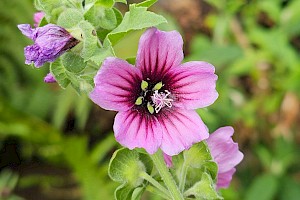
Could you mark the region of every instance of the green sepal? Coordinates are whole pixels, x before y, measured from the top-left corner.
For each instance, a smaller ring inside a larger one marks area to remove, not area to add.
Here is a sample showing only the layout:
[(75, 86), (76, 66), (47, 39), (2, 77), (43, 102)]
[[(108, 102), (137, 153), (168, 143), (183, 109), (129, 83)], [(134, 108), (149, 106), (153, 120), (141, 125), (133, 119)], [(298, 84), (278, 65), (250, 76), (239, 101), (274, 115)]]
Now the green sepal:
[(67, 9), (59, 15), (57, 22), (57, 25), (60, 26), (65, 27), (63, 28), (69, 29), (74, 27), (78, 25), (84, 18), (82, 13), (77, 10), (79, 9), (68, 8), (70, 9)]
[(126, 184), (122, 184), (116, 189), (114, 195), (116, 200), (140, 200), (142, 195), (145, 190), (145, 186), (137, 187), (138, 188), (133, 188)]
[(140, 153), (135, 150), (131, 150), (123, 148), (114, 152), (114, 153), (110, 161), (109, 166), (108, 173), (111, 179), (117, 182), (122, 183), (115, 191), (115, 199), (120, 200), (138, 200), (141, 196), (145, 189), (146, 182), (140, 177), (140, 173), (146, 173), (150, 174), (153, 168), (153, 164), (151, 158), (146, 154)]
[(135, 4), (131, 4), (129, 8), (129, 12), (126, 12), (124, 16), (123, 20), (119, 26), (107, 35), (107, 36), (104, 41), (104, 45), (107, 46), (112, 46), (116, 44), (119, 41), (128, 33), (135, 30), (139, 30), (150, 27), (156, 26), (162, 23), (166, 23), (167, 22), (165, 18), (152, 12), (148, 11), (146, 7), (136, 7)]
[(184, 191), (184, 196), (186, 197), (193, 196), (200, 200), (204, 199), (207, 200), (221, 200), (224, 198), (220, 196), (216, 190), (213, 180), (212, 180), (210, 175), (208, 173), (204, 172), (202, 175), (201, 180), (196, 183), (190, 188), (185, 192)]
[(146, 172), (147, 170), (146, 166), (144, 164), (140, 159), (140, 156), (138, 152), (134, 150), (131, 150), (123, 148), (114, 152), (114, 153), (110, 161), (108, 173), (112, 180), (122, 183), (126, 183), (132, 187), (134, 188), (139, 186), (143, 183), (143, 179), (139, 177), (141, 172)]

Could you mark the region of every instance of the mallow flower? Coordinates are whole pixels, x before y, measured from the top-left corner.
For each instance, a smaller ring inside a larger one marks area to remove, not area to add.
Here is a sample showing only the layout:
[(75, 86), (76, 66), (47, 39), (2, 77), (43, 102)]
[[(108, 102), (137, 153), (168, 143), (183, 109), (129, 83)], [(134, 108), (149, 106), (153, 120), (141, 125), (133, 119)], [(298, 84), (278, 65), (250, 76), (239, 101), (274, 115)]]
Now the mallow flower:
[(100, 69), (94, 79), (95, 87), (90, 94), (91, 100), (103, 108), (109, 110), (118, 111), (114, 121), (113, 129), (117, 141), (122, 145), (130, 149), (137, 148), (144, 148), (149, 154), (153, 154), (160, 148), (164, 153), (171, 156), (176, 155), (182, 151), (192, 146), (192, 144), (208, 138), (209, 134), (207, 128), (195, 110), (193, 109), (205, 107), (213, 103), (217, 99), (218, 94), (215, 88), (217, 77), (214, 73), (216, 69), (211, 64), (199, 61), (189, 62), (182, 64), (183, 56), (183, 41), (181, 35), (176, 31), (167, 32), (161, 31), (155, 28), (149, 28), (140, 38), (135, 67), (124, 60), (112, 57), (108, 57), (103, 63)]
[(41, 27), (33, 28), (28, 24), (21, 24), (17, 26), (23, 34), (34, 41), (34, 44), (24, 48), (25, 59), (26, 58), (25, 64), (30, 64), (34, 63), (36, 67), (41, 67), (44, 63), (49, 62), (53, 62), (61, 55), (66, 51), (70, 49), (80, 42), (73, 37), (63, 28), (59, 26), (53, 24), (49, 24), (45, 26)]
[(240, 163), (243, 158), (243, 153), (238, 150), (238, 144), (233, 141), (232, 136), (235, 130), (231, 127), (227, 126), (228, 127), (223, 127), (218, 129), (208, 137), (207, 143), (214, 161), (218, 164), (217, 185), (216, 183), (217, 189), (223, 188), (227, 188), (230, 184), (232, 177), (236, 170), (235, 166)]

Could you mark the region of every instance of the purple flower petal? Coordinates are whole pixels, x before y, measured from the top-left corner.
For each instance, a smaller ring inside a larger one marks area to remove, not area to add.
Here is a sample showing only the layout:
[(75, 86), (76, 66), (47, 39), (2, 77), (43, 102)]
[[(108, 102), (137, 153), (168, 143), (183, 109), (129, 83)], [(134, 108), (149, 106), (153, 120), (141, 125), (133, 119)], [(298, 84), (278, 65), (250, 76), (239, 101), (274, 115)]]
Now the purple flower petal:
[(172, 157), (173, 156), (166, 155), (168, 154), (163, 153), (164, 160), (167, 166), (168, 168), (169, 166), (169, 168), (173, 166)]
[(44, 78), (44, 82), (47, 83), (52, 83), (56, 82), (56, 80), (54, 76), (50, 73), (48, 73)]
[(43, 13), (45, 12), (38, 12), (34, 13), (34, 19), (33, 17), (34, 21), (34, 26), (37, 27), (38, 27), (41, 21), (45, 14)]
[(170, 88), (172, 94), (176, 96), (177, 100), (175, 105), (186, 109), (195, 109), (203, 107), (210, 105), (217, 99), (218, 95), (216, 89), (216, 85), (217, 75), (214, 74), (215, 68), (210, 64), (205, 62), (196, 61), (183, 64), (181, 66), (174, 68), (165, 76), (164, 81), (166, 83), (166, 87)]
[(131, 149), (136, 148), (143, 148), (150, 154), (155, 153), (160, 146), (161, 142), (162, 134), (162, 130), (156, 118), (156, 117), (141, 113), (136, 110), (130, 110), (126, 111), (119, 112), (116, 116), (113, 129), (114, 129), (116, 140), (122, 145)]
[(140, 39), (137, 57), (136, 66), (142, 70), (144, 80), (147, 78), (159, 80), (170, 68), (179, 66), (183, 58), (183, 51), (182, 49), (183, 45), (183, 41), (181, 35), (176, 31), (166, 32), (157, 30), (156, 28), (149, 29), (142, 35)]
[(18, 29), (22, 32), (22, 34), (31, 39), (35, 38), (34, 37), (34, 33), (33, 35), (34, 32), (34, 29), (31, 28), (30, 24), (21, 24), (17, 25)]
[(162, 141), (161, 148), (163, 152), (171, 156), (176, 155), (182, 151), (191, 147), (195, 143), (199, 142), (205, 139), (209, 136), (208, 130), (204, 123), (196, 112), (192, 110), (173, 109), (171, 110), (166, 110), (159, 115), (158, 118), (160, 124), (163, 130), (163, 136)]
[(208, 146), (215, 161), (218, 165), (218, 179), (222, 180), (222, 184), (217, 183), (217, 187), (222, 187), (218, 185), (229, 185), (232, 177), (231, 177), (235, 171), (235, 169), (233, 172), (234, 167), (238, 164), (240, 163), (243, 158), (243, 154), (239, 151), (237, 143), (233, 142), (232, 138), (231, 138), (234, 132), (233, 128), (231, 127), (223, 127), (221, 128), (220, 128), (210, 135), (207, 141)]
[(24, 52), (26, 59), (25, 63), (30, 65), (33, 61), (36, 67), (42, 66), (45, 62), (52, 62), (55, 60), (66, 51), (78, 44), (78, 41), (74, 38), (63, 28), (53, 24), (49, 24), (45, 26), (32, 29), (29, 24), (22, 24), (17, 26), (24, 35), (28, 37), (34, 41), (33, 45), (25, 47)]
[(232, 179), (232, 177), (236, 170), (237, 169), (233, 168), (232, 169), (226, 172), (222, 173), (218, 173), (217, 176), (217, 189), (222, 188), (228, 188)]
[(142, 77), (140, 70), (131, 65), (125, 61), (117, 58), (109, 57), (103, 63), (101, 68), (98, 72), (94, 79), (95, 84), (95, 88), (90, 94), (91, 100), (103, 108), (109, 110), (121, 111), (125, 111), (133, 107), (136, 100), (136, 96), (134, 95), (136, 88), (140, 89), (141, 75)]

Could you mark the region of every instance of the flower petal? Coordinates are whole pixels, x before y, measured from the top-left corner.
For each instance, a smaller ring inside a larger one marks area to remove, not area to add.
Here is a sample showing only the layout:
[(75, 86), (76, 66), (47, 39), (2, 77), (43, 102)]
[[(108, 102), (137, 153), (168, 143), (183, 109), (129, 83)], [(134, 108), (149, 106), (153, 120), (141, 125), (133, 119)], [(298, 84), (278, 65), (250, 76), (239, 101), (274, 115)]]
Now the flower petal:
[(191, 147), (195, 143), (199, 142), (209, 137), (208, 129), (207, 128), (199, 116), (195, 111), (191, 110), (173, 109), (165, 110), (158, 115), (159, 122), (162, 128), (163, 132), (161, 148), (163, 152), (171, 156), (179, 154), (182, 151)]
[(183, 41), (181, 35), (176, 31), (167, 32), (161, 31), (155, 28), (150, 28), (141, 36), (137, 55), (136, 66), (142, 70), (144, 81), (147, 78), (154, 79), (150, 81), (156, 81), (160, 80), (163, 75), (172, 67), (179, 66), (183, 58), (183, 51), (182, 49), (183, 45)]
[(238, 144), (234, 142), (233, 141), (231, 137), (232, 136), (234, 131), (233, 128), (228, 126), (229, 127), (224, 127), (220, 128), (210, 135), (211, 136), (207, 139), (207, 143), (210, 149), (212, 155), (214, 159), (217, 163), (219, 168), (218, 173), (223, 173), (228, 171), (235, 167), (238, 163), (240, 163), (243, 158), (243, 154), (239, 151), (238, 146)]
[(44, 82), (47, 83), (55, 83), (56, 81), (55, 77), (50, 73), (48, 73), (44, 78)]
[(18, 28), (22, 33), (22, 34), (31, 39), (35, 38), (34, 37), (33, 34), (34, 36), (33, 32), (34, 34), (34, 29), (31, 28), (30, 24), (20, 24), (16, 26), (18, 27)]
[(222, 173), (218, 173), (217, 178), (217, 185), (216, 183), (217, 189), (222, 188), (228, 188), (232, 179), (232, 177), (236, 170), (237, 169), (233, 168), (232, 169), (226, 172)]
[(91, 100), (103, 108), (109, 110), (121, 111), (125, 111), (133, 107), (136, 99), (136, 95), (137, 91), (140, 87), (141, 79), (141, 74), (140, 70), (131, 65), (125, 61), (113, 57), (109, 57), (103, 62), (102, 66), (98, 72), (94, 79), (95, 84), (95, 88), (90, 94)]
[(216, 85), (217, 75), (214, 74), (215, 69), (211, 64), (204, 62), (196, 61), (192, 61), (194, 62), (189, 62), (171, 70), (164, 78), (163, 82), (168, 90), (174, 95), (177, 100), (176, 102), (176, 106), (186, 109), (195, 109), (207, 106), (211, 104), (217, 99), (218, 95), (216, 89)]
[(155, 153), (161, 144), (162, 134), (162, 130), (156, 118), (152, 115), (145, 113), (140, 112), (137, 110), (130, 110), (126, 111), (120, 112), (116, 115), (113, 129), (114, 129), (116, 140), (122, 145), (131, 149), (136, 148), (143, 148), (150, 154)]
[(169, 168), (173, 167), (172, 156), (166, 155), (168, 154), (163, 153), (164, 160), (168, 168)]

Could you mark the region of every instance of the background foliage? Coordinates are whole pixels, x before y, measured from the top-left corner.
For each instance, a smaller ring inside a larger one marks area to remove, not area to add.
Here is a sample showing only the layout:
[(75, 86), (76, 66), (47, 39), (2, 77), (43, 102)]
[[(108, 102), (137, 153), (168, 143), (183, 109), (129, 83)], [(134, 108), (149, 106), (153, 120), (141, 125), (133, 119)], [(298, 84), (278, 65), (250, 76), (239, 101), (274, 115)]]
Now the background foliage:
[[(231, 1), (215, 0), (161, 0), (151, 9), (166, 16), (170, 24), (159, 27), (166, 30), (177, 29), (184, 35), (186, 60), (202, 60), (210, 62), (216, 66), (216, 72), (219, 77), (218, 83), (219, 99), (208, 109), (198, 111), (212, 132), (220, 126), (231, 125), (235, 128), (235, 138), (245, 156), (243, 162), (238, 166), (236, 175), (229, 189), (221, 191), (225, 199), (268, 200), (276, 199), (283, 200), (296, 200), (300, 195), (300, 162), (299, 158), (300, 130), (299, 120), (300, 76), (300, 2), (296, 0)], [(32, 22), (32, 16), (35, 11), (32, 0), (0, 0), (0, 169), (0, 199), (92, 199), (113, 199), (113, 191), (118, 185), (109, 179), (107, 172), (109, 160), (117, 146), (111, 128), (114, 114), (103, 110), (92, 104), (86, 96), (79, 96), (73, 88), (69, 87), (63, 90), (55, 84), (45, 84), (42, 79), (50, 68), (46, 67), (36, 70), (24, 64), (23, 47), (31, 43), (17, 29), (16, 24)], [(137, 42), (141, 32), (137, 31), (129, 35), (115, 46), (115, 53), (121, 58), (130, 58), (136, 54)], [(146, 193), (143, 199), (159, 199), (159, 197), (151, 197)], [(119, 4), (121, 10), (126, 11), (129, 7)]]

